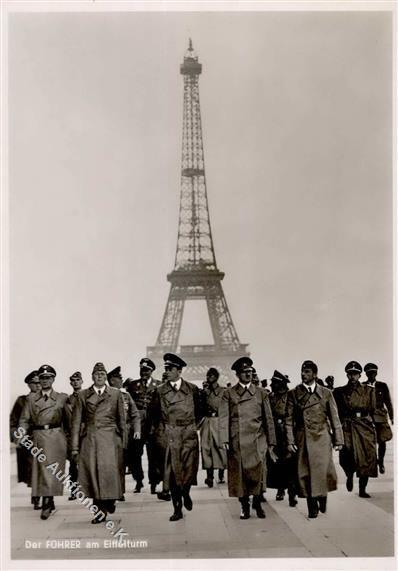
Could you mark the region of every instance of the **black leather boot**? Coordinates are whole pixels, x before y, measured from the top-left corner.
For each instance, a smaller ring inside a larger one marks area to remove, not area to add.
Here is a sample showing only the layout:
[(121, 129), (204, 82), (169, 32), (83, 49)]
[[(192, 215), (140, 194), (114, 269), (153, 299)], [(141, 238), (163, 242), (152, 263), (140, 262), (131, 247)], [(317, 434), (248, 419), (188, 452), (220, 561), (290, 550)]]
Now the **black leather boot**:
[(266, 518), (266, 515), (261, 505), (260, 497), (255, 495), (256, 496), (253, 496), (252, 506), (254, 510), (255, 510), (258, 518), (262, 519)]
[(366, 476), (362, 476), (360, 477), (359, 478), (359, 497), (364, 498), (370, 498), (371, 496), (366, 492), (366, 488), (368, 481), (368, 477)]
[(181, 492), (177, 491), (179, 492), (172, 492), (172, 499), (174, 508), (174, 512), (171, 517), (170, 515), (169, 521), (177, 521), (183, 518), (182, 509), (182, 501)]
[(210, 488), (212, 488), (213, 487), (214, 479), (213, 469), (206, 469), (207, 475), (207, 476), (205, 480), (205, 484)]
[(239, 498), (239, 501), (241, 505), (241, 508), (240, 519), (244, 520), (250, 518), (250, 503), (248, 495), (243, 497)]
[(40, 518), (43, 520), (47, 520), (51, 514), (52, 508), (52, 502), (51, 504), (52, 497), (45, 496), (44, 498), (43, 496), (42, 506), (42, 510)]
[(316, 499), (318, 500), (319, 510), (322, 513), (326, 513), (327, 507), (327, 496), (320, 496)]
[(224, 474), (224, 469), (219, 469), (218, 472), (218, 484), (222, 484), (225, 483)]
[(308, 517), (309, 518), (317, 518), (319, 510), (318, 505), (317, 499), (312, 497), (307, 497)]

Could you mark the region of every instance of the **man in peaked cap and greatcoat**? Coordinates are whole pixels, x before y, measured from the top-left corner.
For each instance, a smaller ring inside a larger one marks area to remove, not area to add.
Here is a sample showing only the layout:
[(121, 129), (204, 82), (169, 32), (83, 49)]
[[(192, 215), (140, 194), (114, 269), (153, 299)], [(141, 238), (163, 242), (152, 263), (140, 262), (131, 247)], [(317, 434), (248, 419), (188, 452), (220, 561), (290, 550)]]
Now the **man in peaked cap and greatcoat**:
[[(107, 373), (103, 363), (98, 363), (94, 366), (92, 375), (93, 385), (81, 391), (73, 411), (72, 426), (72, 454), (78, 461), (79, 483), (85, 496), (93, 499), (93, 504), (97, 508), (92, 523), (96, 524), (105, 520), (107, 513), (115, 513), (115, 502), (123, 495), (121, 474), (124, 466), (123, 449), (126, 438), (126, 424), (123, 397), (120, 391), (106, 385)], [(84, 423), (84, 431), (81, 435), (81, 427)]]
[(365, 384), (361, 384), (359, 380), (362, 372), (362, 366), (356, 361), (350, 361), (345, 368), (348, 380), (346, 385), (334, 389), (334, 395), (343, 429), (344, 437), (344, 446), (340, 452), (340, 463), (347, 477), (346, 488), (350, 493), (353, 489), (353, 477), (355, 472), (359, 479), (359, 496), (363, 498), (369, 498), (366, 488), (369, 477), (377, 477), (377, 465), (376, 432), (373, 419), (376, 411), (376, 397), (374, 388)]
[(205, 481), (208, 487), (213, 487), (214, 479), (214, 470), (218, 468), (219, 483), (224, 483), (224, 472), (227, 463), (226, 452), (219, 438), (219, 420), (218, 415), (221, 399), (225, 389), (218, 384), (219, 372), (212, 366), (206, 373), (207, 386), (202, 391), (204, 419), (200, 429), (200, 439), (202, 459), (202, 467), (208, 472)]
[(393, 407), (388, 386), (387, 383), (376, 380), (378, 370), (378, 366), (372, 363), (367, 363), (364, 368), (367, 378), (366, 384), (374, 388), (376, 397), (376, 409), (373, 417), (375, 425), (378, 445), (378, 462), (380, 473), (385, 473), (384, 458), (386, 450), (386, 442), (392, 439), (392, 432), (388, 420), (389, 416), (392, 425), (393, 423)]
[(197, 431), (197, 427), (202, 417), (202, 404), (198, 387), (182, 379), (181, 375), (182, 369), (186, 364), (180, 357), (171, 353), (166, 353), (163, 358), (165, 370), (167, 374), (167, 382), (158, 387), (154, 393), (150, 409), (150, 413), (157, 445), (164, 449), (164, 468), (163, 483), (165, 491), (170, 490), (174, 508), (170, 521), (177, 521), (183, 517), (182, 510), (183, 505), (188, 511), (192, 510), (192, 500), (190, 496), (190, 487), (197, 484), (197, 475), (199, 463), (199, 447)]
[[(74, 406), (78, 398), (78, 395), (81, 390), (83, 382), (82, 376), (80, 371), (77, 371), (70, 376), (70, 383), (74, 392), (69, 395), (66, 404), (68, 421), (67, 444), (67, 458), (69, 461), (69, 475), (72, 482), (77, 482), (78, 478), (78, 469), (77, 462), (71, 457), (71, 433), (70, 433), (72, 422), (72, 415)], [(73, 490), (72, 490), (68, 499), (71, 501), (76, 500), (76, 496)]]
[[(19, 441), (15, 439), (14, 432), (19, 427), (19, 423), (23, 408), (29, 395), (21, 395), (16, 400), (10, 414), (10, 439), (17, 444), (16, 452), (17, 462), (17, 472), (18, 482), (25, 482), (29, 488), (32, 484), (32, 465), (33, 457), (29, 450), (19, 443)], [(34, 370), (26, 376), (25, 380), (30, 390), (30, 394), (40, 391), (41, 387), (40, 381), (38, 375), (38, 371)], [(40, 509), (40, 496), (32, 496), (31, 501), (35, 510)]]
[(123, 381), (121, 373), (121, 367), (119, 366), (109, 372), (107, 376), (110, 387), (117, 389), (121, 392), (123, 399), (126, 422), (126, 436), (124, 444), (124, 453), (123, 451), (124, 462), (121, 473), (122, 489), (123, 494), (119, 500), (124, 501), (125, 485), (125, 474), (126, 468), (129, 464), (129, 458), (134, 440), (139, 440), (141, 436), (140, 433), (140, 427), (141, 425), (139, 412), (134, 402), (129, 393), (122, 387)]
[(271, 379), (271, 385), (272, 391), (269, 397), (270, 404), (274, 420), (277, 444), (275, 451), (277, 458), (276, 462), (273, 462), (268, 459), (268, 468), (267, 487), (277, 489), (276, 500), (281, 502), (284, 498), (286, 489), (288, 490), (289, 504), (291, 507), (295, 507), (297, 503), (296, 496), (297, 492), (296, 487), (296, 460), (295, 455), (288, 451), (288, 447), (286, 429), (285, 423), (286, 419), (286, 409), (289, 379), (279, 371), (275, 370)]
[(55, 392), (52, 387), (56, 374), (55, 369), (49, 365), (42, 365), (37, 372), (41, 386), (41, 390), (28, 396), (20, 420), (20, 425), (27, 433), (31, 432), (34, 446), (42, 450), (46, 458), (46, 462), (39, 462), (37, 456), (33, 457), (32, 476), (32, 497), (42, 496), (42, 506), (41, 519), (46, 520), (55, 509), (54, 496), (63, 496), (63, 483), (56, 478), (54, 473), (46, 467), (53, 464), (64, 474), (67, 450), (67, 443), (65, 431), (68, 423), (66, 403), (68, 394)]
[(260, 495), (264, 485), (265, 467), (267, 447), (273, 460), (276, 460), (273, 449), (276, 444), (274, 424), (267, 393), (252, 383), (252, 360), (247, 357), (241, 357), (233, 363), (231, 369), (235, 371), (238, 378), (238, 383), (224, 392), (219, 409), (220, 439), (227, 451), (228, 467), (228, 489), (230, 497), (238, 497), (241, 504), (241, 519), (248, 519), (250, 515), (250, 495), (253, 495), (253, 506), (259, 518), (265, 518), (265, 513), (262, 509)]
[(150, 485), (151, 494), (155, 494), (157, 485), (161, 480), (162, 477), (153, 437), (151, 433), (151, 420), (148, 414), (148, 407), (155, 390), (162, 382), (153, 378), (152, 374), (156, 367), (154, 363), (150, 358), (145, 357), (140, 360), (140, 379), (125, 381), (123, 386), (133, 399), (139, 411), (141, 420), (141, 439), (132, 441), (130, 464), (133, 477), (136, 482), (134, 493), (139, 493), (143, 487), (144, 474), (142, 466), (142, 458), (145, 444), (146, 446), (148, 461), (148, 478)]
[(332, 455), (332, 444), (336, 450), (340, 450), (344, 442), (342, 430), (335, 401), (332, 392), (316, 382), (317, 366), (314, 362), (306, 360), (302, 365), (301, 371), (302, 383), (288, 392), (286, 407), (286, 417), (285, 421), (288, 446), (288, 450), (293, 453), (297, 452), (297, 458), (298, 496), (307, 498), (308, 518), (317, 518), (319, 511), (325, 514), (327, 505), (327, 493), (337, 489), (337, 478)]

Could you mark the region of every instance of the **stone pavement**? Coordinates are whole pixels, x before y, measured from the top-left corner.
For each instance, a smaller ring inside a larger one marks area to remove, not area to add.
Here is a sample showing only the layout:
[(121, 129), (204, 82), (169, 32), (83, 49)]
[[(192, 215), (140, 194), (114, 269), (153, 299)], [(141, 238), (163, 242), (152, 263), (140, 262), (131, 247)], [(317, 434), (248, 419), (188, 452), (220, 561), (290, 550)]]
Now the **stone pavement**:
[[(194, 506), (192, 513), (184, 511), (184, 519), (177, 522), (167, 521), (172, 512), (172, 503), (160, 501), (150, 493), (147, 485), (140, 494), (132, 494), (133, 484), (130, 476), (126, 477), (127, 484), (126, 503), (119, 502), (112, 518), (116, 532), (121, 526), (128, 535), (129, 542), (123, 547), (113, 547), (111, 531), (103, 525), (90, 525), (91, 513), (77, 502), (68, 502), (67, 497), (55, 498), (57, 510), (47, 521), (40, 520), (40, 512), (29, 507), (30, 495), (26, 485), (16, 483), (15, 454), (12, 461), (11, 504), (11, 559), (98, 559), (135, 559), (280, 558), (394, 557), (393, 448), (390, 442), (386, 459), (386, 474), (370, 480), (368, 489), (372, 499), (358, 498), (357, 479), (352, 493), (346, 492), (344, 475), (335, 456), (335, 463), (338, 470), (339, 488), (328, 496), (328, 512), (314, 520), (308, 520), (305, 500), (300, 499), (297, 508), (290, 508), (286, 500), (282, 502), (275, 502), (275, 490), (268, 490), (265, 510), (268, 517), (264, 520), (257, 519), (254, 511), (250, 520), (240, 521), (238, 499), (228, 498), (227, 485), (216, 485), (210, 490), (204, 483), (205, 471), (199, 471), (199, 485), (191, 490)], [(76, 545), (63, 543), (62, 549), (54, 540), (76, 540)]]

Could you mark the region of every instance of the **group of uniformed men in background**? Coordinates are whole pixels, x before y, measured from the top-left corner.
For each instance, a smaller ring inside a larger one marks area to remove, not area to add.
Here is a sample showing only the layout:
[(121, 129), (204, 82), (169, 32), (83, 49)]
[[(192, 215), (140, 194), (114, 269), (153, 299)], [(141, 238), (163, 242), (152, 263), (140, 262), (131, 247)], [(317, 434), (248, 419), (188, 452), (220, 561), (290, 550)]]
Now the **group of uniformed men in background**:
[[(92, 373), (93, 386), (82, 390), (83, 379), (79, 371), (70, 376), (73, 394), (58, 393), (52, 387), (57, 373), (52, 366), (45, 364), (25, 377), (31, 393), (17, 398), (10, 416), (11, 440), (17, 443), (18, 480), (32, 488), (33, 509), (41, 510), (41, 519), (45, 520), (55, 511), (54, 496), (62, 495), (64, 482), (47, 469), (48, 465), (56, 463), (59, 472), (65, 472), (65, 462), (69, 459), (69, 501), (79, 499), (79, 492), (91, 499), (95, 508), (92, 524), (100, 523), (115, 511), (116, 501), (125, 501), (125, 473), (131, 473), (135, 481), (134, 493), (140, 493), (144, 484), (142, 457), (146, 446), (150, 490), (159, 500), (172, 501), (174, 509), (169, 521), (183, 519), (183, 509), (192, 510), (191, 486), (196, 485), (199, 465), (199, 429), (202, 466), (206, 471), (206, 486), (213, 487), (215, 469), (222, 484), (227, 469), (229, 496), (238, 498), (241, 505), (240, 519), (249, 519), (252, 507), (258, 518), (266, 518), (262, 505), (266, 488), (276, 488), (276, 501), (284, 500), (286, 489), (290, 507), (297, 506), (297, 497), (306, 498), (309, 519), (327, 511), (327, 493), (338, 488), (332, 449), (339, 451), (339, 461), (346, 475), (346, 489), (352, 492), (354, 474), (359, 477), (359, 497), (370, 498), (366, 490), (368, 478), (385, 472), (384, 461), (386, 442), (392, 438), (393, 409), (387, 384), (376, 380), (378, 367), (370, 362), (364, 366), (367, 382), (359, 382), (363, 367), (353, 360), (345, 367), (348, 383), (333, 390), (333, 377), (328, 377), (327, 388), (318, 376), (317, 364), (305, 360), (301, 369), (301, 383), (289, 391), (289, 377), (275, 370), (271, 380), (271, 393), (259, 380), (250, 357), (241, 357), (230, 367), (236, 372), (237, 384), (223, 388), (219, 383), (219, 372), (213, 367), (209, 369), (202, 389), (182, 378), (182, 371), (186, 364), (178, 355), (167, 353), (164, 357), (164, 373), (161, 381), (151, 377), (156, 367), (150, 358), (140, 360), (140, 379), (123, 381), (120, 366), (108, 373), (102, 363), (95, 364)], [(31, 444), (42, 450), (46, 457), (45, 464), (14, 436), (20, 426), (29, 437)], [(160, 482), (163, 489), (155, 491)]]

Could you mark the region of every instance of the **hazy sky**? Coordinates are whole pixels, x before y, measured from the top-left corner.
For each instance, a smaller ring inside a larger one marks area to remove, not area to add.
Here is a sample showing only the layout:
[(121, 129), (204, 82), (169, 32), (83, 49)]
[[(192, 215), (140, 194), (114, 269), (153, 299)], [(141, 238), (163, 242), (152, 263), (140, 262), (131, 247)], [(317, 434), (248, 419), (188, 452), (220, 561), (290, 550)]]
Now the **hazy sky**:
[[(378, 362), (380, 379), (392, 382), (392, 19), (389, 13), (366, 12), (326, 13), (239, 13), (70, 13), (12, 14), (9, 29), (10, 293), (12, 396), (25, 392), (24, 376), (42, 363), (51, 363), (58, 371), (57, 389), (70, 391), (68, 376), (80, 369), (88, 385), (94, 362), (103, 361), (108, 369), (121, 365), (124, 376), (137, 376), (139, 358), (155, 343), (169, 292), (166, 274), (173, 269), (177, 235), (182, 127), (183, 83), (179, 70), (190, 36), (203, 66), (200, 89), (208, 199), (218, 267), (227, 274), (222, 284), (241, 343), (247, 343), (261, 378), (270, 376), (276, 367), (297, 381), (303, 359), (316, 360), (321, 378), (334, 373), (337, 385), (345, 383), (344, 365), (352, 359)], [(209, 325), (193, 302), (186, 310), (181, 343), (209, 342)]]

